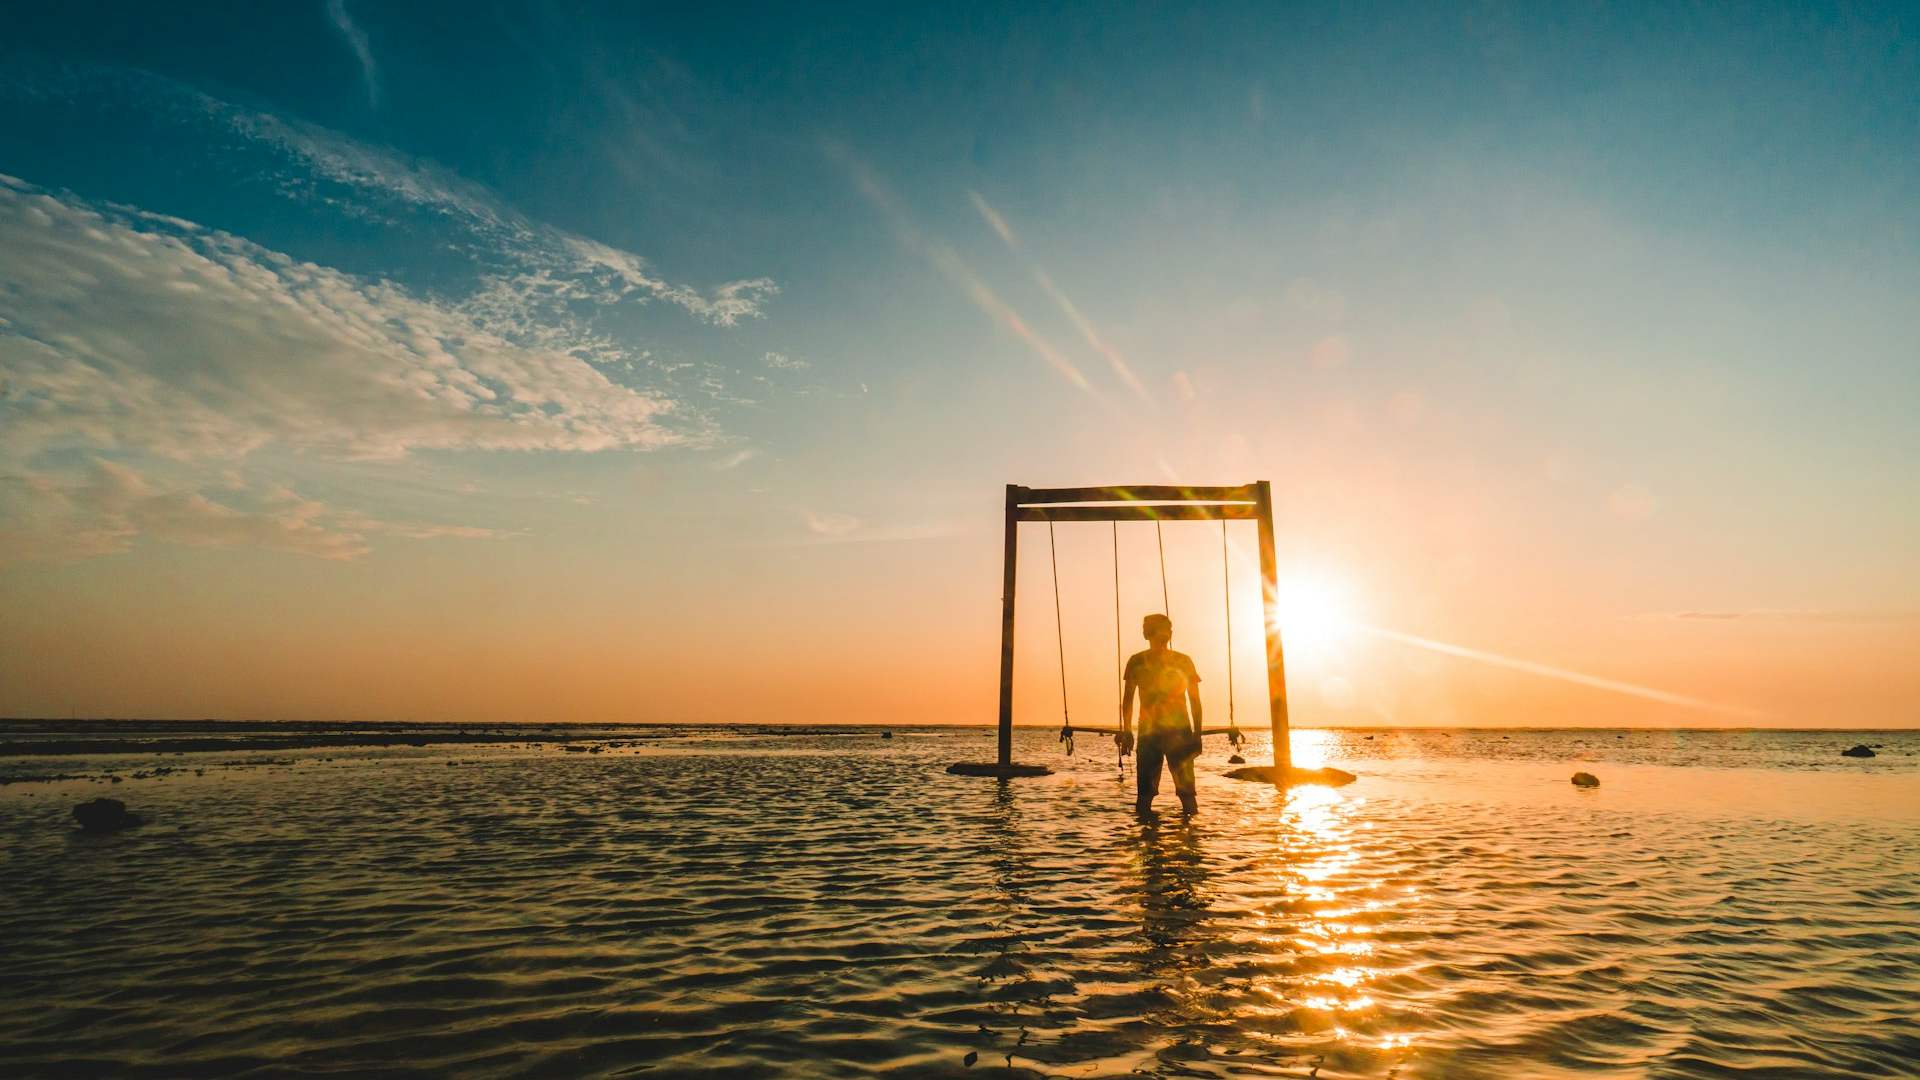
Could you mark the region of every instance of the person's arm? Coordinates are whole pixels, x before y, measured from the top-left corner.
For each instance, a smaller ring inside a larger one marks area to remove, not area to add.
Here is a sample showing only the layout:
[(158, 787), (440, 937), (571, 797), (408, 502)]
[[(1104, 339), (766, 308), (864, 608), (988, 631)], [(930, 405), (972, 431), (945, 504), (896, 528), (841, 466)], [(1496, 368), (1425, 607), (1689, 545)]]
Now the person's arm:
[(1192, 728), (1197, 736), (1202, 736), (1204, 730), (1201, 697), (1197, 678), (1188, 681), (1187, 688), (1190, 710)]
[(1120, 715), (1120, 729), (1122, 733), (1131, 734), (1132, 718), (1135, 695), (1135, 682), (1130, 672), (1125, 679)]

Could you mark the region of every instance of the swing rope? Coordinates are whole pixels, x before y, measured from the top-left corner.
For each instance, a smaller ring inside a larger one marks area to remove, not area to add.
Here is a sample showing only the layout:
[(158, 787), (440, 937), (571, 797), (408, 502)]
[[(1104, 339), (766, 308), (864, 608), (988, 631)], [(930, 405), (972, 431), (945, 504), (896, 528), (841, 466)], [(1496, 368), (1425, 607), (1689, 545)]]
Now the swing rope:
[[(1124, 680), (1119, 568), (1117, 542), (1117, 522), (1111, 522), (1113, 559), (1115, 659), (1116, 667), (1116, 686), (1121, 695), (1120, 699), (1124, 704)], [(1125, 719), (1123, 713), (1121, 719)]]
[(1056, 640), (1062, 700), (1063, 724), (1059, 740), (1066, 745), (1067, 755), (1072, 756), (1074, 735), (1071, 725), (1068, 701), (1066, 671), (1064, 657), (1064, 635), (1059, 588), (1054, 523), (1048, 520), (1050, 564), (1053, 596), (1056, 618)]
[[(1063, 723), (1059, 738), (1070, 757), (1074, 750), (1074, 733), (1071, 723), (1064, 651), (1064, 626), (1058, 573), (1057, 544), (1054, 523), (1048, 520), (1050, 578), (1055, 612), (1056, 648), (1059, 671)], [(1237, 755), (1245, 737), (1237, 727), (1232, 631), (1231, 563), (1226, 520), (1221, 519), (1222, 576), (1225, 617), (1229, 741)], [(1118, 705), (1120, 731), (1125, 729), (1124, 676), (1117, 521), (1110, 524), (1114, 591), (1116, 684), (1120, 694)], [(1164, 614), (1170, 607), (1162, 522), (1155, 519)], [(1117, 736), (1118, 764), (1124, 774), (1125, 742)]]
[(1127, 724), (1122, 636), (1120, 587), (1116, 522), (1111, 522), (1112, 562), (1114, 591), (1116, 688), (1116, 704), (1120, 733), (1115, 736), (1116, 752), (1116, 767), (1123, 778), (1125, 769), (1124, 760), (1129, 752), (1129, 738), (1125, 731)]
[(1163, 592), (1163, 609), (1162, 613), (1170, 616), (1170, 602), (1168, 598), (1168, 594), (1163, 531), (1161, 520), (1155, 519), (1156, 539), (1158, 544), (1160, 573)]
[(1225, 608), (1228, 710), (1229, 714), (1229, 741), (1237, 755), (1244, 737), (1237, 728), (1235, 716), (1235, 683), (1233, 673), (1233, 653), (1230, 563), (1227, 535), (1226, 519), (1220, 521), (1221, 529), (1223, 595)]

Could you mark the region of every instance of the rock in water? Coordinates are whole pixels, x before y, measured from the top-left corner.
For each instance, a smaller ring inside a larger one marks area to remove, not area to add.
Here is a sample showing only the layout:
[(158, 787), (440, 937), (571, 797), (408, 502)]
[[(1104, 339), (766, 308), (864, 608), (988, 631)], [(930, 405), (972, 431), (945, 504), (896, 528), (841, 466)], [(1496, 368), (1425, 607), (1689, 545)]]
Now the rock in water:
[[(1330, 766), (1312, 770), (1295, 767), (1286, 777), (1283, 783), (1298, 785), (1318, 784), (1333, 787), (1343, 786), (1357, 779), (1356, 775)], [(1276, 783), (1273, 768), (1265, 766), (1248, 766), (1228, 771), (1225, 775), (1231, 779), (1265, 783)]]
[(75, 806), (71, 813), (83, 830), (91, 832), (113, 832), (144, 824), (144, 818), (128, 811), (124, 803), (119, 800), (101, 797)]
[(1591, 788), (1599, 786), (1600, 782), (1595, 776), (1586, 772), (1576, 772), (1571, 779), (1571, 783), (1576, 787)]
[(1852, 747), (1841, 752), (1842, 756), (1858, 758), (1870, 758), (1878, 756), (1871, 748), (1864, 744), (1857, 744)]

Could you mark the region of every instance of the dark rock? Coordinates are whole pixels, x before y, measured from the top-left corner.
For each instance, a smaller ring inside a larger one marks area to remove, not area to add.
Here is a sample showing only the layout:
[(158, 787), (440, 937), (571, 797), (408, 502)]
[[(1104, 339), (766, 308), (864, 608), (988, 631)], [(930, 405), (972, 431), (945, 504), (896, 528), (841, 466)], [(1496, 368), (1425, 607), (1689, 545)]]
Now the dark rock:
[(1571, 783), (1575, 786), (1585, 788), (1593, 788), (1599, 786), (1600, 782), (1598, 778), (1587, 772), (1576, 772), (1571, 779)]
[(1230, 779), (1279, 784), (1341, 786), (1351, 783), (1357, 778), (1354, 774), (1330, 767), (1307, 769), (1296, 767), (1282, 779), (1276, 781), (1274, 768), (1266, 766), (1251, 766), (1231, 770), (1225, 774)]
[(1857, 744), (1852, 747), (1841, 752), (1842, 756), (1858, 758), (1871, 758), (1877, 756), (1874, 750), (1863, 744)]
[(1004, 766), (991, 763), (955, 763), (946, 768), (947, 773), (955, 775), (1005, 778), (1020, 777), (1034, 777), (1052, 775), (1052, 770), (1044, 765), (1013, 763)]
[(145, 824), (143, 816), (129, 812), (124, 803), (119, 800), (102, 797), (74, 806), (71, 813), (83, 830), (90, 832), (113, 832)]

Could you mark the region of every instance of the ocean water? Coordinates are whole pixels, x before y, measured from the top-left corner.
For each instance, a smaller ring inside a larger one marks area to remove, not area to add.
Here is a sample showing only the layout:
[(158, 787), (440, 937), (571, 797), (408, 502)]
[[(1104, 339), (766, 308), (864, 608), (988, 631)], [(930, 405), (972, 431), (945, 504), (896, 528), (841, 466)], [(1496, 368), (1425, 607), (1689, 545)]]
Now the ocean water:
[[(382, 1074), (740, 1076), (1623, 1077), (1920, 1075), (1920, 734), (1898, 733), (1296, 731), (1296, 758), (1360, 774), (1352, 786), (1287, 791), (1224, 779), (1224, 745), (1202, 759), (1200, 817), (1138, 821), (1106, 738), (1084, 736), (1066, 759), (1049, 731), (1021, 731), (1017, 756), (1055, 766), (1055, 776), (1005, 782), (945, 775), (947, 762), (991, 756), (991, 732), (898, 730), (895, 736), (680, 733), (591, 754), (516, 745), (0, 760), (0, 774), (113, 772), (124, 779), (0, 785), (0, 1075)], [(69, 806), (108, 793), (152, 818), (145, 828), (102, 838), (73, 831)], [(1853, 742), (1882, 744), (1871, 761), (1837, 756)], [(1576, 768), (1601, 777), (1593, 791), (1567, 783)]]

